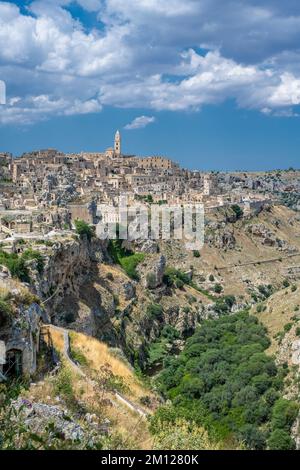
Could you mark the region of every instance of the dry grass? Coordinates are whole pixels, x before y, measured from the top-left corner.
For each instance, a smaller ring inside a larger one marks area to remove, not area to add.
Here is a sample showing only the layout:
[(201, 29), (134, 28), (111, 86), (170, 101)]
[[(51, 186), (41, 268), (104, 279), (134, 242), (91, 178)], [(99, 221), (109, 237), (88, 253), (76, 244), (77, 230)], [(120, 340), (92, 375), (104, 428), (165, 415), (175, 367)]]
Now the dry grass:
[(103, 366), (109, 365), (111, 371), (114, 376), (121, 377), (126, 387), (124, 393), (131, 401), (138, 401), (140, 397), (151, 394), (139, 381), (134, 372), (127, 364), (113, 355), (109, 350), (108, 346), (94, 338), (85, 335), (80, 333), (72, 332), (71, 334), (73, 346), (82, 353), (88, 361), (90, 369), (96, 372), (101, 372)]
[(274, 336), (278, 333), (283, 331), (285, 325), (290, 322), (292, 318), (298, 313), (294, 309), (300, 305), (300, 283), (298, 283), (296, 292), (292, 292), (291, 287), (281, 290), (273, 294), (269, 299), (265, 301), (266, 310), (260, 313), (257, 313), (256, 306), (253, 307), (251, 313), (255, 314), (266, 327), (271, 341), (271, 345), (266, 352), (269, 354), (275, 354), (278, 350), (278, 344)]
[(62, 353), (64, 348), (64, 340), (63, 333), (50, 327), (51, 326), (43, 326), (44, 330), (50, 332), (50, 334), (52, 341), (53, 345), (57, 352)]
[[(67, 370), (71, 378), (73, 407), (76, 407), (76, 402), (80, 402), (88, 412), (97, 414), (101, 422), (105, 417), (110, 420), (111, 432), (121, 436), (125, 445), (134, 448), (147, 450), (152, 448), (152, 438), (148, 429), (147, 421), (118, 401), (111, 390), (103, 391), (90, 381), (79, 375), (65, 363), (63, 358), (62, 363), (63, 369)], [(113, 375), (122, 377), (127, 389), (123, 394), (139, 405), (139, 397), (151, 394), (139, 382), (130, 367), (112, 355), (106, 345), (91, 337), (75, 332), (70, 332), (72, 346), (78, 350), (86, 357), (88, 364), (84, 369), (87, 376), (96, 377), (101, 375), (101, 369), (108, 365)], [(31, 400), (38, 401), (44, 403), (59, 405), (56, 388), (57, 377), (47, 377), (42, 382), (32, 385), (25, 396)], [(50, 330), (52, 342), (57, 351), (62, 355), (64, 344), (63, 333), (50, 327), (43, 327)], [(64, 397), (59, 398), (64, 402)]]

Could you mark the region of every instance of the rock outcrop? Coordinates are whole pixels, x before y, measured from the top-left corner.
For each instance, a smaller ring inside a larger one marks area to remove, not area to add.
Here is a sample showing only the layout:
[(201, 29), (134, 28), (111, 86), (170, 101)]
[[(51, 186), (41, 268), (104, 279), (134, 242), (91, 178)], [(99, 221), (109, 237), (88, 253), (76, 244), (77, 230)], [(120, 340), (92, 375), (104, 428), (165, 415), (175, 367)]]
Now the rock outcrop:
[(156, 262), (151, 270), (146, 274), (145, 283), (146, 288), (153, 289), (154, 289), (162, 285), (166, 264), (166, 260), (165, 256), (161, 255)]
[(18, 292), (14, 292), (13, 295), (17, 297), (18, 306), (14, 308), (13, 313), (9, 316), (1, 327), (0, 336), (5, 352), (5, 356), (3, 362), (0, 366), (1, 368), (0, 372), (7, 377), (11, 376), (26, 375), (30, 376), (36, 371), (37, 363), (37, 355), (39, 351), (40, 341), (40, 329), (42, 320), (47, 320), (46, 314), (37, 303), (31, 303), (28, 307), (23, 304)]

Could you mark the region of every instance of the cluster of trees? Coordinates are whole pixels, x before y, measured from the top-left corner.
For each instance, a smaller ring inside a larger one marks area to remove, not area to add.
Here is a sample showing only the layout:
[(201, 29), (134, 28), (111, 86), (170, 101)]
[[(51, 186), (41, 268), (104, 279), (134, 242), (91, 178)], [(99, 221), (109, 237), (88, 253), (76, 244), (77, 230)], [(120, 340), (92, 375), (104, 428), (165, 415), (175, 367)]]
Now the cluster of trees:
[(185, 348), (178, 357), (165, 359), (165, 368), (158, 378), (158, 385), (165, 396), (172, 400), (173, 408), (182, 416), (191, 418), (219, 439), (224, 441), (235, 439), (250, 449), (290, 449), (294, 447), (294, 443), (290, 436), (290, 429), (298, 411), (298, 406), (293, 402), (280, 398), (280, 392), (283, 386), (283, 379), (286, 373), (285, 369), (276, 367), (273, 358), (267, 356), (264, 351), (270, 345), (264, 326), (259, 323), (256, 317), (252, 316), (247, 312), (241, 312), (232, 316), (223, 316), (217, 319), (205, 321), (187, 342)]
[(148, 350), (148, 355), (147, 366), (151, 368), (151, 367), (161, 365), (164, 359), (172, 350), (174, 341), (180, 338), (180, 333), (171, 325), (165, 325), (163, 328), (159, 337), (156, 341), (151, 343)]

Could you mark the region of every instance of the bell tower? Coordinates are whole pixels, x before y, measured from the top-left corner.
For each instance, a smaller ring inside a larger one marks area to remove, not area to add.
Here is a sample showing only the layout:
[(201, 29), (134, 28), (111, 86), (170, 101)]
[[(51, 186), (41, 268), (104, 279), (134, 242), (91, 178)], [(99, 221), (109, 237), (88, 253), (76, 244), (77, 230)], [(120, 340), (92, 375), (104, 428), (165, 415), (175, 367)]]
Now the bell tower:
[(121, 154), (121, 136), (119, 131), (118, 129), (115, 135), (115, 139), (114, 146), (115, 155), (119, 157)]

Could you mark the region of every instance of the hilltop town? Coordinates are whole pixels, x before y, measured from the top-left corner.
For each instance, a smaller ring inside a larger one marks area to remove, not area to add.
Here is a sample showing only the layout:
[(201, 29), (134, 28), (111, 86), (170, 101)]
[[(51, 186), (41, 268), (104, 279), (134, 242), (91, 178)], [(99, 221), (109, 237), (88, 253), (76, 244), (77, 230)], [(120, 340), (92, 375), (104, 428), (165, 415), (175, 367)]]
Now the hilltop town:
[(7, 153), (0, 153), (0, 238), (6, 238), (7, 234), (18, 235), (41, 233), (46, 234), (55, 229), (71, 228), (73, 221), (79, 218), (93, 224), (97, 223), (97, 204), (117, 205), (120, 195), (126, 195), (129, 205), (138, 200), (150, 201), (154, 203), (166, 202), (170, 205), (189, 203), (203, 203), (208, 210), (241, 203), (246, 213), (265, 204), (279, 201), (288, 202), (291, 207), (299, 207), (299, 194), (300, 190), (299, 171), (275, 171), (263, 173), (238, 172), (234, 173), (206, 173), (199, 170), (192, 171), (182, 168), (170, 159), (158, 156), (143, 157), (122, 154), (121, 136), (118, 130), (115, 135), (114, 146), (101, 153), (64, 154), (54, 149), (42, 150), (23, 154), (18, 159)]
[[(36, 448), (32, 433), (38, 434), (42, 448), (105, 448), (180, 449), (183, 444), (198, 449), (239, 448), (300, 448), (300, 419), (298, 414), (300, 349), (299, 333), (300, 245), (300, 171), (295, 169), (260, 172), (208, 172), (184, 169), (170, 159), (159, 156), (142, 157), (122, 154), (121, 135), (117, 131), (113, 147), (101, 153), (66, 154), (50, 149), (24, 154), (17, 158), (0, 152), (0, 390), (7, 392), (17, 378), (24, 386), (8, 401), (0, 394), (3, 404), (0, 429), (3, 445), (19, 448)], [(200, 250), (187, 250), (182, 239), (99, 240), (96, 236), (96, 226), (103, 217), (112, 220), (102, 207), (114, 208), (125, 194), (129, 205), (141, 202), (149, 208), (152, 204), (174, 206), (203, 203), (205, 213), (204, 247)], [(181, 415), (185, 405), (201, 399), (206, 410), (200, 421), (187, 426), (188, 415)], [(278, 403), (290, 418), (281, 428), (273, 417)], [(204, 366), (200, 376), (194, 376), (193, 356)], [(10, 436), (7, 423), (11, 407), (16, 415)], [(240, 347), (234, 358), (222, 356), (223, 352)], [(58, 432), (48, 432), (49, 422)], [(175, 424), (166, 417), (176, 415)], [(258, 401), (260, 406), (254, 409), (251, 404)], [(178, 403), (183, 407), (176, 416)]]

